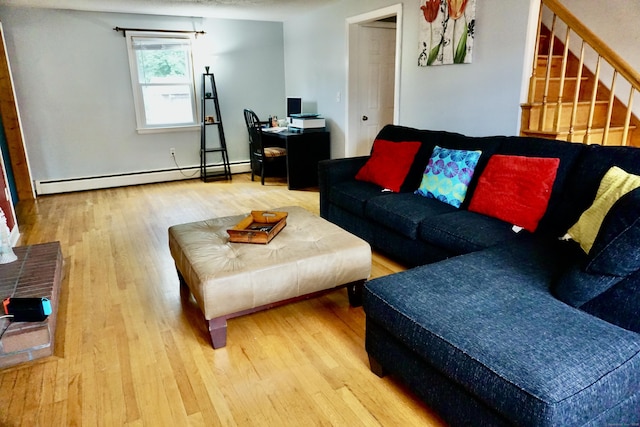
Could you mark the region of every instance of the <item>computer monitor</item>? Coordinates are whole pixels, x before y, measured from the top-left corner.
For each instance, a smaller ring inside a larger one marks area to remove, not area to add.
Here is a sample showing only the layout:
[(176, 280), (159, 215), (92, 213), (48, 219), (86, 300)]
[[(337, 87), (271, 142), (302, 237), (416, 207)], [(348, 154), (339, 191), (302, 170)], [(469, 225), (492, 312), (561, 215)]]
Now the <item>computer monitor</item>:
[(302, 102), (301, 98), (297, 97), (288, 97), (287, 100), (287, 117), (291, 117), (293, 113), (294, 114), (301, 114), (302, 112)]

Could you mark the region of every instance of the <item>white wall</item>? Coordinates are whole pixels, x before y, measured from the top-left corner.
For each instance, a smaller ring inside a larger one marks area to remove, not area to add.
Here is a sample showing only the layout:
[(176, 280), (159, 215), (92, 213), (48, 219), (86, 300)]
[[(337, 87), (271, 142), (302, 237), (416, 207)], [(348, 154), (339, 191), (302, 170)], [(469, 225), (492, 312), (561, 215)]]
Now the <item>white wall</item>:
[(636, 70), (640, 70), (640, 49), (638, 49), (638, 43), (640, 39), (640, 27), (637, 22), (640, 15), (640, 2), (636, 0), (620, 0), (605, 2), (585, 2), (585, 0), (560, 0), (565, 6), (606, 44), (611, 47)]
[(450, 65), (433, 67), (417, 67), (418, 39), (418, 19), (423, 19), (418, 8), (418, 2), (410, 1), (406, 2), (402, 82), (401, 123), (410, 126), (453, 131), (476, 136), (501, 134), (514, 135), (519, 133), (521, 82), (526, 73), (524, 67), (530, 4), (530, 0), (478, 0), (476, 4), (476, 20), (473, 59), (471, 64)]
[[(621, 0), (599, 5), (587, 4), (583, 1), (571, 0), (561, 0), (564, 6), (593, 32), (603, 43), (611, 48), (635, 70), (640, 70), (640, 52), (637, 46), (640, 35), (640, 28), (637, 24), (637, 18), (640, 14), (640, 3), (636, 0)], [(616, 78), (615, 87), (615, 93), (618, 99), (627, 106), (631, 89), (630, 84), (623, 78)], [(614, 69), (605, 61), (601, 61), (599, 81), (610, 89), (614, 78)], [(595, 73), (599, 56), (592, 46), (585, 46), (584, 65)], [(572, 32), (569, 45), (573, 54), (579, 57), (582, 46), (582, 39)], [(640, 94), (634, 90), (634, 99), (632, 103), (632, 111), (636, 116), (640, 115)], [(556, 35), (560, 40), (564, 40), (566, 29), (565, 23), (557, 22)], [(550, 28), (552, 24), (553, 15), (550, 11), (545, 9), (543, 16), (543, 22)]]
[(477, 0), (476, 19), (476, 37), (472, 64), (425, 67), (418, 67), (418, 23), (422, 16), (419, 6), (424, 3), (417, 0), (404, 1), (380, 0), (372, 1), (347, 0), (331, 5), (302, 18), (286, 22), (284, 27), (286, 87), (287, 93), (298, 93), (307, 101), (317, 101), (317, 112), (323, 114), (331, 122), (332, 157), (344, 157), (345, 101), (336, 102), (336, 92), (346, 93), (346, 18), (402, 2), (404, 20), (402, 39), (401, 94), (399, 123), (403, 125), (424, 128), (450, 130), (470, 135), (517, 134), (519, 129), (521, 83), (525, 74), (524, 65), (531, 0)]
[[(325, 116), (331, 125), (332, 137), (332, 157), (345, 156), (345, 98), (336, 103), (336, 92), (346, 93), (346, 18), (358, 15), (398, 3), (403, 7), (401, 94), (399, 124), (423, 128), (449, 130), (477, 136), (497, 134), (517, 135), (519, 131), (520, 105), (530, 72), (539, 0), (476, 0), (476, 35), (472, 64), (431, 67), (417, 67), (418, 35), (418, 23), (422, 16), (419, 6), (425, 1), (413, 0), (397, 1), (391, 0), (344, 0), (305, 17), (284, 23), (286, 92), (300, 94), (304, 99), (317, 102), (317, 111)], [(640, 31), (636, 21), (640, 13), (640, 3), (636, 0), (622, 0), (604, 5), (599, 2), (586, 2), (582, 0), (561, 0), (567, 7), (634, 67), (640, 70), (640, 51), (637, 47)]]
[[(477, 0), (475, 49), (472, 64), (421, 68), (417, 66), (419, 8), (420, 0), (342, 0), (285, 23), (45, 10), (0, 6), (0, 19), (3, 23), (23, 122), (28, 153), (35, 180), (50, 180), (174, 168), (168, 149), (175, 146), (180, 166), (198, 165), (199, 132), (140, 135), (136, 133), (126, 49), (122, 35), (111, 29), (116, 26), (126, 27), (206, 30), (207, 53), (195, 58), (201, 66), (210, 64), (216, 76), (231, 159), (236, 162), (248, 159), (247, 139), (241, 112), (244, 107), (252, 107), (262, 118), (271, 114), (284, 115), (286, 95), (303, 96), (306, 111), (314, 110), (326, 116), (332, 135), (332, 157), (343, 157), (345, 152), (347, 57), (347, 18), (399, 3), (403, 6), (400, 124), (424, 128), (449, 130), (471, 135), (518, 134), (522, 85), (530, 73), (528, 51), (532, 43), (528, 28), (538, 0)], [(613, 19), (602, 20), (602, 5), (578, 0), (563, 0), (567, 7), (632, 64), (640, 70), (640, 52), (636, 47), (639, 31), (635, 23), (640, 7), (636, 0), (621, 0), (607, 6), (607, 15)], [(337, 92), (343, 94), (340, 102), (335, 101)]]
[(147, 134), (137, 134), (125, 37), (112, 29), (117, 26), (139, 28), (185, 30), (204, 30), (207, 34), (198, 38), (198, 44), (204, 48), (195, 54), (197, 88), (199, 93), (201, 72), (207, 64), (215, 74), (231, 162), (248, 161), (247, 133), (242, 114), (244, 108), (252, 108), (260, 115), (285, 114), (283, 28), (281, 23), (214, 19), (173, 17), (0, 7), (0, 19), (4, 27), (24, 130), (27, 149), (34, 180), (58, 180), (176, 168), (169, 154), (169, 148), (174, 146), (180, 167), (199, 165), (199, 131)]

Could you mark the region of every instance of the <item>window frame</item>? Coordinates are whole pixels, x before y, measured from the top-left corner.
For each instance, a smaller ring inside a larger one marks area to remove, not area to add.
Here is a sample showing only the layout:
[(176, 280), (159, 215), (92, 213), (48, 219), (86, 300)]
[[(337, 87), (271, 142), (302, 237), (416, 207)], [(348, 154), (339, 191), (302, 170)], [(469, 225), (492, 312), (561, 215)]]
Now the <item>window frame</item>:
[[(191, 34), (167, 32), (139, 31), (127, 31), (125, 34), (129, 60), (129, 64), (136, 119), (136, 129), (138, 133), (151, 133), (170, 132), (199, 129), (198, 110), (198, 106), (193, 62), (193, 48), (195, 36)], [(188, 85), (192, 110), (192, 122), (184, 124), (176, 123), (162, 124), (156, 125), (147, 123), (145, 104), (145, 99), (143, 93), (143, 88), (151, 84), (140, 83), (138, 71), (138, 62), (136, 52), (134, 48), (134, 38), (165, 39), (169, 39), (173, 40), (177, 39), (189, 41), (188, 65), (187, 70), (190, 81)]]

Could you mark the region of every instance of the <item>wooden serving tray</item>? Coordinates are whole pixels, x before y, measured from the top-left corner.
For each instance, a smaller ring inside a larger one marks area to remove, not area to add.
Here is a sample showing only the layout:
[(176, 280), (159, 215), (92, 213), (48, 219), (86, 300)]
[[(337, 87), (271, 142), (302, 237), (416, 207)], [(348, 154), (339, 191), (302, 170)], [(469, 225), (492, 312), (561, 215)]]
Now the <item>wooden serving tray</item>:
[(227, 230), (230, 242), (241, 243), (267, 244), (285, 227), (288, 214), (287, 212), (259, 211), (251, 211), (250, 215), (246, 217), (231, 229)]

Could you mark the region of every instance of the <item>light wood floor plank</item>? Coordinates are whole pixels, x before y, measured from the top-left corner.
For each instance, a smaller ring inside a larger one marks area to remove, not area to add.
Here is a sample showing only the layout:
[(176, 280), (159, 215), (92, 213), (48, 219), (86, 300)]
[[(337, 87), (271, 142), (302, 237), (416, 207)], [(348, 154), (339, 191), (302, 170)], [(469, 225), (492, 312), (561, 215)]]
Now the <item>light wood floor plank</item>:
[[(65, 276), (60, 296), (55, 352), (52, 357), (0, 370), (0, 425), (4, 425), (253, 426), (345, 425), (350, 426), (444, 425), (427, 407), (393, 378), (379, 378), (370, 372), (364, 344), (365, 317), (362, 309), (349, 306), (346, 290), (228, 321), (227, 347), (213, 350), (206, 325), (194, 299), (181, 287), (168, 248), (168, 227), (177, 224), (294, 205), (319, 213), (318, 190), (288, 191), (284, 181), (268, 179), (265, 186), (250, 181), (249, 175), (236, 175), (231, 182), (204, 183), (194, 180), (38, 197), (37, 201), (18, 204), (17, 211), (21, 233), (20, 246), (59, 240), (63, 249)], [(374, 252), (371, 274), (376, 277), (403, 270), (402, 266)]]

